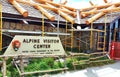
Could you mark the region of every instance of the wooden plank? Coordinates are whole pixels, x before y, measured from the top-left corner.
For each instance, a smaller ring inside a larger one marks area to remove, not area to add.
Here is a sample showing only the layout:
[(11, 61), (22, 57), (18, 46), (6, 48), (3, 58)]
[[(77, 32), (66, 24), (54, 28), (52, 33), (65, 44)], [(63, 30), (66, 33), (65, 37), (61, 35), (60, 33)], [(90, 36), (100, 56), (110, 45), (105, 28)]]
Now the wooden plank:
[(29, 72), (25, 72), (21, 74), (24, 75), (39, 73), (47, 73), (51, 72), (60, 71), (68, 70), (68, 68), (59, 68), (61, 69), (57, 69), (47, 70), (39, 71)]
[(81, 56), (79, 55), (86, 56), (90, 56), (90, 54), (82, 53), (74, 53), (70, 52), (70, 55), (75, 56)]
[(97, 63), (102, 62), (106, 62), (111, 60), (108, 59), (106, 60), (102, 60), (92, 61), (88, 62), (90, 63), (99, 62)]
[(92, 60), (97, 60), (97, 59), (107, 56), (105, 55), (101, 56), (95, 57), (94, 58), (90, 58), (90, 62), (91, 60), (94, 61)]

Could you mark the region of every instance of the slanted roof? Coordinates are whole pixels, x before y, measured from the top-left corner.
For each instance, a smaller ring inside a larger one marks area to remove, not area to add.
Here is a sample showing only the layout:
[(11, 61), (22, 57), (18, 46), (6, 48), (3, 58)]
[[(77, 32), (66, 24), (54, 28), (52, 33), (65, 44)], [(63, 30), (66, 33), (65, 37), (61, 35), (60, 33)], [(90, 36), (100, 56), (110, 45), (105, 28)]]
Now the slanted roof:
[[(106, 17), (106, 23), (109, 23), (107, 24), (111, 23), (116, 20), (120, 18), (120, 12), (111, 12), (113, 13), (109, 13), (105, 15), (107, 16), (102, 16), (102, 17), (98, 19), (93, 22), (95, 24), (104, 24), (105, 22), (105, 17)], [(81, 19), (81, 24), (86, 24), (86, 20), (87, 20), (93, 16), (94, 15), (91, 15), (87, 17)]]
[[(17, 11), (13, 5), (8, 2), (8, 0), (0, 0), (1, 4), (2, 2), (2, 6), (3, 10), (2, 8), (3, 16), (3, 17), (7, 17), (21, 19), (26, 19), (27, 20), (28, 19), (36, 21), (41, 21), (42, 15), (40, 11), (31, 6), (21, 3), (19, 3), (22, 7), (26, 9), (29, 13), (28, 17), (24, 17)], [(111, 13), (112, 12), (106, 14), (107, 20), (106, 18), (106, 23), (110, 23), (114, 21), (119, 18), (120, 18), (120, 12), (113, 12)], [(49, 22), (53, 22), (57, 23), (58, 19), (58, 14), (52, 11), (45, 8), (47, 11), (55, 17), (55, 20), (54, 21), (50, 21), (45, 15), (44, 17), (45, 21)], [(95, 24), (104, 24), (105, 22), (105, 16), (103, 16), (93, 22)], [(94, 15), (90, 15), (86, 17), (81, 19), (80, 20), (81, 24), (80, 22), (81, 26), (82, 24), (86, 25), (86, 20), (87, 20), (93, 16)], [(64, 23), (65, 25), (66, 19), (60, 16), (59, 19), (60, 17), (60, 23)], [(75, 23), (77, 24), (77, 17), (73, 18), (75, 19)], [(70, 14), (69, 16), (71, 17)]]
[[(20, 18), (24, 19), (22, 18), (27, 19), (34, 19), (34, 18), (38, 20), (39, 18), (39, 21), (42, 17), (42, 15), (40, 11), (36, 9), (32, 6), (26, 5), (28, 4), (19, 3), (21, 7), (22, 6), (25, 10), (27, 10), (29, 14), (28, 17), (24, 17), (17, 11), (13, 5), (8, 2), (8, 0), (0, 0), (1, 4), (2, 2), (2, 6), (3, 10), (2, 8), (3, 16), (4, 17), (8, 17), (19, 18), (20, 20)], [(44, 9), (55, 17), (55, 19), (56, 20), (52, 21), (49, 22), (54, 22), (55, 21), (56, 23), (58, 19), (58, 14), (52, 11), (45, 8)], [(60, 22), (66, 22), (66, 19), (60, 16), (59, 18)], [(66, 14), (75, 20), (76, 23), (76, 17), (73, 17), (68, 14)], [(45, 16), (44, 15), (44, 19), (48, 21), (50, 20)]]
[[(82, 8), (80, 13), (81, 17), (81, 24), (87, 23), (85, 24), (96, 23), (96, 24), (99, 23), (97, 24), (102, 23), (106, 23), (104, 22), (109, 23), (110, 23), (114, 21), (119, 18), (120, 18), (120, 11), (119, 13), (120, 9), (120, 2), (112, 3), (107, 2), (107, 0), (104, 0), (105, 3), (100, 5), (94, 5), (93, 2), (91, 7), (83, 8)], [(91, 4), (91, 1), (90, 2)]]

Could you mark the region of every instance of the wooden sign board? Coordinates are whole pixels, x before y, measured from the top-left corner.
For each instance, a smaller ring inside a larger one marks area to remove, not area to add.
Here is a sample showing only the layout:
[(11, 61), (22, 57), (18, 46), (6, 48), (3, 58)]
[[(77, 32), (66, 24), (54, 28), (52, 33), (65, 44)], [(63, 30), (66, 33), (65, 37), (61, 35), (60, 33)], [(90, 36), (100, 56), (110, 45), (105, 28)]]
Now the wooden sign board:
[(7, 49), (4, 54), (5, 55), (35, 55), (33, 56), (38, 55), (42, 56), (45, 55), (49, 56), (50, 55), (61, 56), (66, 55), (66, 54), (64, 50), (61, 42), (59, 38), (60, 37), (48, 37), (44, 36), (46, 37), (38, 36), (24, 36), (19, 35), (15, 36)]

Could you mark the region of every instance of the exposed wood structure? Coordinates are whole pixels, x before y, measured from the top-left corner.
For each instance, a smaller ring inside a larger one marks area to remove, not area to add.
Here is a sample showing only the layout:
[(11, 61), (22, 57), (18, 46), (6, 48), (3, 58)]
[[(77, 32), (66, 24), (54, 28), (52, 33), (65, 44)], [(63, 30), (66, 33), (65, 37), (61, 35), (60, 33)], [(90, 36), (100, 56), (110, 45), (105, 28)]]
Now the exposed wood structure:
[(60, 10), (74, 17), (76, 17), (76, 12), (71, 11), (65, 8), (66, 7), (62, 7), (62, 9), (61, 9), (54, 7), (47, 6), (48, 3), (44, 4), (40, 4), (32, 1), (18, 0), (15, 1), (26, 4), (31, 6), (35, 6), (38, 5), (44, 8), (54, 11)]
[[(106, 14), (112, 12), (120, 11), (120, 7), (118, 6), (120, 6), (120, 2), (114, 3), (108, 3), (108, 1), (106, 0), (104, 0), (105, 4), (103, 5), (99, 5), (101, 6), (94, 5), (90, 0), (90, 3), (92, 6), (88, 8), (81, 9), (81, 13), (79, 14), (81, 14), (81, 18), (84, 18), (90, 15), (94, 15), (92, 17), (87, 20), (86, 19), (86, 24), (89, 24), (93, 22)], [(86, 12), (86, 10), (87, 10), (87, 11)]]
[(90, 0), (89, 3), (92, 5), (90, 6), (94, 6), (94, 5)]
[[(58, 4), (53, 2), (54, 1), (49, 0), (51, 1), (45, 0), (35, 0), (38, 2), (36, 2), (32, 0), (27, 1), (25, 0), (9, 0), (9, 1), (12, 5), (13, 3), (19, 5), (19, 6), (15, 7), (18, 9), (20, 9), (17, 7), (20, 7), (20, 5), (18, 3), (17, 2), (21, 3), (29, 5), (35, 7), (37, 9), (49, 19), (49, 20), (54, 21), (55, 19), (55, 17), (47, 11), (47, 9), (51, 10), (56, 13), (61, 15), (61, 16), (67, 20), (72, 23), (74, 23), (75, 19), (73, 18), (75, 18), (77, 14), (76, 13), (76, 9), (75, 9), (71, 7), (66, 6), (62, 4)], [(22, 6), (20, 10), (18, 10), (23, 16), (23, 11), (26, 11), (24, 10), (23, 10)], [(27, 14), (26, 17), (28, 16)]]
[[(81, 18), (84, 18), (91, 14), (93, 14), (97, 9), (98, 8), (94, 8), (86, 12), (91, 12), (86, 14), (83, 12), (81, 12)], [(88, 2), (92, 5), (90, 6), (97, 6), (95, 5), (90, 1)]]
[[(58, 11), (53, 11), (59, 14), (67, 20), (71, 22), (72, 23), (74, 23), (74, 19), (62, 11), (60, 10), (56, 10)], [(54, 6), (48, 3), (46, 4), (50, 7), (54, 7)], [(61, 9), (61, 8), (60, 7), (60, 9)]]
[(115, 7), (117, 8), (106, 9), (98, 10), (94, 11), (82, 12), (83, 13), (82, 16), (84, 17), (86, 15), (95, 14), (101, 12), (106, 12), (104, 13), (113, 12), (120, 11), (120, 7)]
[[(101, 12), (97, 14), (92, 17), (86, 21), (86, 24), (89, 24), (94, 21), (106, 14), (105, 12)], [(109, 7), (106, 9), (110, 9), (109, 10), (116, 7), (113, 5)]]
[[(56, 3), (45, 0), (35, 0), (37, 1), (44, 4), (47, 3), (54, 5), (52, 6), (60, 7), (61, 5)], [(74, 8), (63, 5), (62, 6), (72, 11), (76, 11), (76, 9)]]
[(116, 7), (120, 6), (120, 2), (115, 3), (107, 4), (96, 6), (92, 6), (87, 8), (83, 8), (82, 7), (81, 12), (95, 8), (99, 9), (106, 8), (110, 6), (115, 5)]
[(108, 1), (106, 0), (103, 1), (106, 3), (108, 3)]
[(43, 14), (47, 17), (49, 18), (47, 19), (51, 19), (49, 20), (54, 21), (55, 17), (46, 11), (45, 9), (38, 5), (35, 5), (37, 6), (33, 6), (40, 11), (41, 13), (42, 11), (42, 15)]
[(20, 13), (21, 14), (25, 17), (29, 16), (28, 15), (28, 11), (26, 10), (21, 6), (14, 0), (9, 0), (9, 1)]

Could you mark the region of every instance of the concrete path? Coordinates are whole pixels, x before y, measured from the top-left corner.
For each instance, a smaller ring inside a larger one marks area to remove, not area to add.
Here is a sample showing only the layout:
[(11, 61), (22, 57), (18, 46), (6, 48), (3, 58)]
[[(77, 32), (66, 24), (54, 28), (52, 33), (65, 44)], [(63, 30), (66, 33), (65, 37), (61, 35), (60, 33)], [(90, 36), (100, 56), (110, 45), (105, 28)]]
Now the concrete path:
[(64, 74), (60, 74), (53, 76), (50, 77), (120, 77), (120, 61), (119, 61), (115, 63), (110, 65), (107, 65), (99, 67), (89, 68), (79, 71), (72, 72), (68, 72)]

